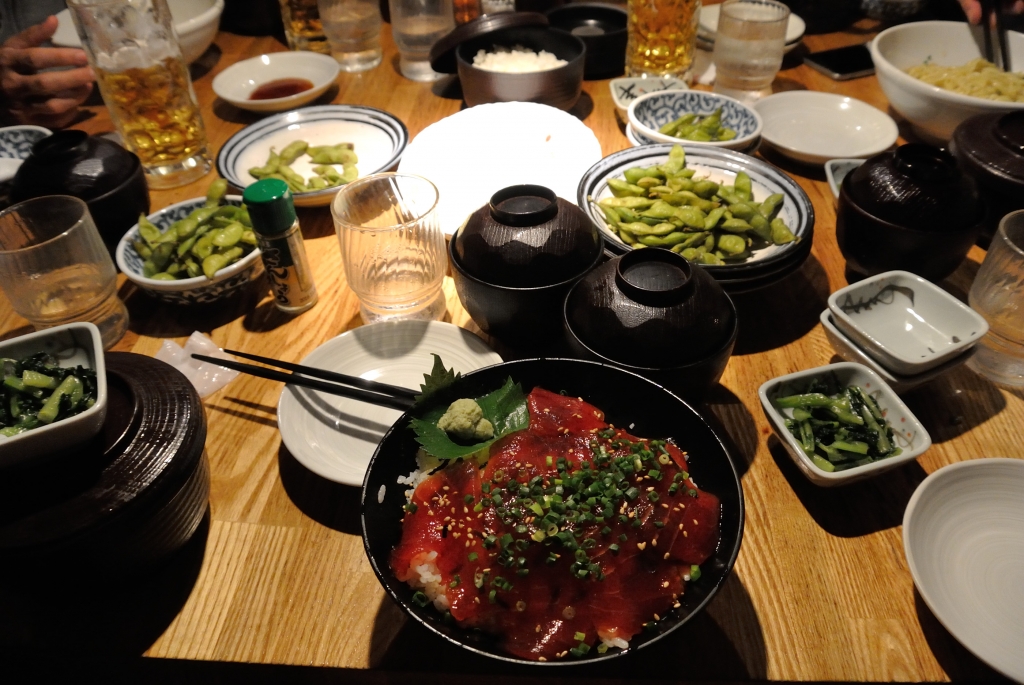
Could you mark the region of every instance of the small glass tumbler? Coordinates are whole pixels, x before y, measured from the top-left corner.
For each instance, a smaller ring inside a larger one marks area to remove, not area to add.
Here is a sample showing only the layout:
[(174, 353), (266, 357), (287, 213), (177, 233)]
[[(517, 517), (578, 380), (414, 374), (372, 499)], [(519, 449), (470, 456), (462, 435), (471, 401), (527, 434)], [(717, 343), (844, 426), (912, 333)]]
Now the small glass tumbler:
[(99, 328), (105, 350), (110, 348), (123, 336), (128, 324), (128, 312), (116, 292), (116, 270), (85, 203), (80, 199), (68, 196), (45, 196), (22, 202), (0, 212), (0, 284), (15, 311), (26, 319), (38, 330), (72, 322), (92, 322)]
[(1001, 221), (969, 293), (969, 305), (985, 318), (989, 324), (989, 330), (978, 344), (976, 353), (967, 363), (972, 369), (995, 382), (1014, 387), (1024, 387), (1024, 209), (1007, 215)]
[(447, 266), (444, 235), (440, 227), (437, 214), (438, 190), (429, 180), (418, 176), (394, 173), (382, 173), (363, 178), (342, 187), (332, 202), (331, 209), (340, 244), (345, 273), (349, 285), (359, 299), (362, 317), (366, 323), (395, 318), (430, 320), (442, 318), (447, 308), (441, 285)]
[(781, 66), (784, 52), (786, 29), (790, 13), (788, 6), (773, 0), (726, 0), (721, 6), (712, 59), (716, 68), (714, 92), (734, 97), (748, 103), (770, 93), (771, 85)]
[(452, 0), (389, 0), (391, 19), (392, 35), (400, 54), (400, 70), (403, 76), (415, 81), (433, 81), (445, 76), (434, 71), (430, 66), (429, 53), (435, 42), (456, 27)]
[(371, 69), (379, 65), (382, 60), (382, 49), (380, 37), (382, 21), (378, 0), (318, 0), (319, 12), (323, 30), (330, 44), (331, 55), (335, 58), (344, 72), (359, 72)]
[(163, 189), (186, 185), (210, 171), (211, 161), (207, 137), (187, 67), (182, 57), (166, 0), (68, 0), (67, 4), (113, 122), (125, 146), (140, 158), (150, 189)]
[(690, 82), (693, 75), (693, 63), (696, 51), (696, 38), (701, 5), (701, 0), (628, 0), (628, 28), (625, 67), (627, 76), (672, 76)]
[(323, 54), (330, 54), (330, 45), (323, 29), (321, 18), (319, 13), (318, 0), (279, 0), (280, 4), (286, 39), (290, 49), (317, 52)]

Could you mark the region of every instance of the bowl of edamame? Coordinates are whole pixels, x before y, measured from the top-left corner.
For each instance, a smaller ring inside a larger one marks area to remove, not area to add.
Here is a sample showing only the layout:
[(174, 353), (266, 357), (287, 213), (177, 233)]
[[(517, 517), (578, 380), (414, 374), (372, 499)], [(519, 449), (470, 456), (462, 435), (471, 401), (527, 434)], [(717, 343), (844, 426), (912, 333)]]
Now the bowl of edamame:
[(144, 292), (164, 302), (175, 304), (205, 304), (226, 298), (262, 274), (260, 255), (247, 212), (242, 204), (241, 196), (225, 195), (227, 184), (221, 178), (212, 183), (206, 197), (195, 198), (174, 204), (147, 217), (140, 216), (140, 221), (123, 236), (116, 249), (115, 258), (120, 270)]
[(692, 90), (678, 91), (658, 91), (645, 94), (632, 101), (627, 111), (628, 120), (632, 127), (643, 136), (660, 143), (674, 143), (690, 145), (702, 145), (740, 150), (748, 148), (760, 138), (763, 126), (761, 116), (755, 110), (732, 98), (714, 93)]

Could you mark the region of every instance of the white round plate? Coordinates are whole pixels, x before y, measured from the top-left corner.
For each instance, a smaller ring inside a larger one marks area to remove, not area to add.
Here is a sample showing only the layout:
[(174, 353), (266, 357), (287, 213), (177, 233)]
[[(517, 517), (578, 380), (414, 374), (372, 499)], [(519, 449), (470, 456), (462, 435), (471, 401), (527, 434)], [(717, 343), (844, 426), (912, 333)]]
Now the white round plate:
[[(302, 360), (302, 364), (418, 390), (425, 375), (431, 371), (434, 353), (439, 355), (445, 366), (463, 374), (481, 368), (502, 362), (502, 358), (474, 334), (451, 324), (433, 321), (395, 321), (363, 326), (347, 332), (321, 345)], [(285, 446), (302, 465), (326, 479), (352, 486), (361, 486), (366, 468), (382, 436), (403, 413), (397, 410), (289, 385), (282, 392), (278, 406), (278, 424)]]
[[(720, 13), (720, 5), (702, 6), (699, 21), (699, 36), (713, 43), (716, 34)], [(797, 15), (790, 13), (786, 30), (785, 41), (788, 53), (803, 36), (806, 30), (806, 25), (803, 19)]]
[[(216, 76), (212, 83), (213, 90), (221, 98), (241, 109), (259, 112), (273, 112), (289, 110), (311, 102), (324, 93), (334, 82), (340, 70), (339, 64), (333, 57), (308, 51), (295, 51), (265, 54), (235, 63)], [(250, 100), (250, 96), (258, 87), (269, 82), (286, 78), (301, 78), (313, 83), (312, 88), (290, 96), (263, 100)]]
[(438, 209), (440, 224), (448, 237), (453, 234), (473, 211), (487, 204), (494, 192), (519, 183), (545, 186), (570, 203), (575, 201), (577, 185), (585, 172), (602, 158), (601, 146), (593, 132), (577, 118), (558, 109), (537, 103), (507, 102), (480, 105), (460, 111), (427, 127), (408, 145), (399, 165), (398, 171), (423, 176), (436, 184), (440, 194)]
[(896, 123), (885, 113), (857, 99), (829, 93), (810, 91), (788, 91), (769, 96), (755, 103), (754, 107), (762, 116), (764, 123), (762, 137), (765, 142), (786, 157), (808, 164), (823, 164), (832, 158), (866, 158), (886, 150), (896, 142), (899, 134)]
[[(406, 148), (408, 132), (404, 124), (392, 114), (369, 107), (353, 105), (320, 105), (269, 116), (239, 131), (221, 147), (216, 162), (218, 173), (235, 187), (242, 189), (257, 181), (247, 172), (251, 168), (266, 165), (271, 146), (279, 151), (295, 140), (304, 140), (311, 145), (332, 145), (344, 142), (352, 143), (358, 158), (357, 166), (360, 177), (387, 170), (395, 164)], [(330, 203), (340, 188), (293, 194), (296, 206), (324, 206)], [(292, 169), (306, 178), (313, 175), (310, 157), (303, 155), (291, 165)]]
[(933, 473), (920, 484), (909, 501), (903, 520), (903, 542), (908, 564), (916, 586), (926, 604), (950, 633), (968, 649), (990, 666), (1018, 682), (1024, 682), (1024, 459), (973, 459), (950, 465)]

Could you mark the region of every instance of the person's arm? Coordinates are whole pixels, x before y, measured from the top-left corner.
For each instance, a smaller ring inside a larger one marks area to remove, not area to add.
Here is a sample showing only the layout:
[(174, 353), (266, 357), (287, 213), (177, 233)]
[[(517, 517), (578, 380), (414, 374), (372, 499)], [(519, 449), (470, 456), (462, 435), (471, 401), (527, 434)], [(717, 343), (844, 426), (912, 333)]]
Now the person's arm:
[[(0, 107), (2, 116), (15, 123), (40, 125), (51, 128), (60, 128), (69, 124), (77, 114), (77, 108), (90, 94), (94, 77), (83, 50), (74, 48), (38, 47), (51, 38), (57, 27), (57, 19), (52, 15), (43, 22), (11, 37), (0, 46)], [(75, 67), (56, 71), (39, 71), (55, 67)]]
[[(982, 12), (980, 0), (958, 0), (965, 13), (970, 24), (980, 24), (982, 16)], [(1024, 0), (1010, 0), (1003, 3), (1007, 11), (1018, 14), (1024, 13)]]

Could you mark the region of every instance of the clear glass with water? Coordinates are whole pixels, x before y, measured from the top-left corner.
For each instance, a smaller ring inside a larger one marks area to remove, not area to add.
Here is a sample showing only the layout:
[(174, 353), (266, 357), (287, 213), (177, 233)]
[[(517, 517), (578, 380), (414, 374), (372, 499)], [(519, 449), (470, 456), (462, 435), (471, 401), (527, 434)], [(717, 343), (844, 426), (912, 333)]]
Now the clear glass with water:
[(400, 72), (407, 78), (418, 81), (433, 81), (443, 76), (432, 69), (429, 62), (429, 52), (435, 42), (455, 28), (455, 21), (452, 0), (389, 0), (391, 19), (392, 35), (400, 54)]
[(342, 187), (332, 203), (331, 208), (340, 245), (346, 278), (349, 286), (359, 299), (362, 318), (367, 323), (396, 318), (421, 319), (440, 319), (447, 309), (441, 284), (448, 265), (444, 237), (437, 215), (438, 190), (428, 179), (408, 174), (384, 173), (369, 176)]
[(790, 12), (787, 6), (773, 0), (727, 0), (722, 4), (714, 44), (713, 59), (716, 69), (714, 91), (749, 102), (769, 92), (772, 83), (781, 66), (784, 52), (786, 28)]
[(128, 325), (128, 313), (116, 290), (116, 270), (85, 203), (80, 199), (68, 196), (47, 196), (19, 203), (0, 213), (0, 284), (15, 311), (26, 319), (38, 330), (73, 322), (86, 321), (93, 323), (99, 328), (104, 348), (110, 348), (122, 337)]
[(374, 0), (318, 0), (319, 12), (323, 30), (329, 42), (331, 53), (344, 71), (351, 72), (359, 72), (371, 69), (379, 65), (382, 60), (382, 50), (380, 36), (382, 21), (379, 4)]

